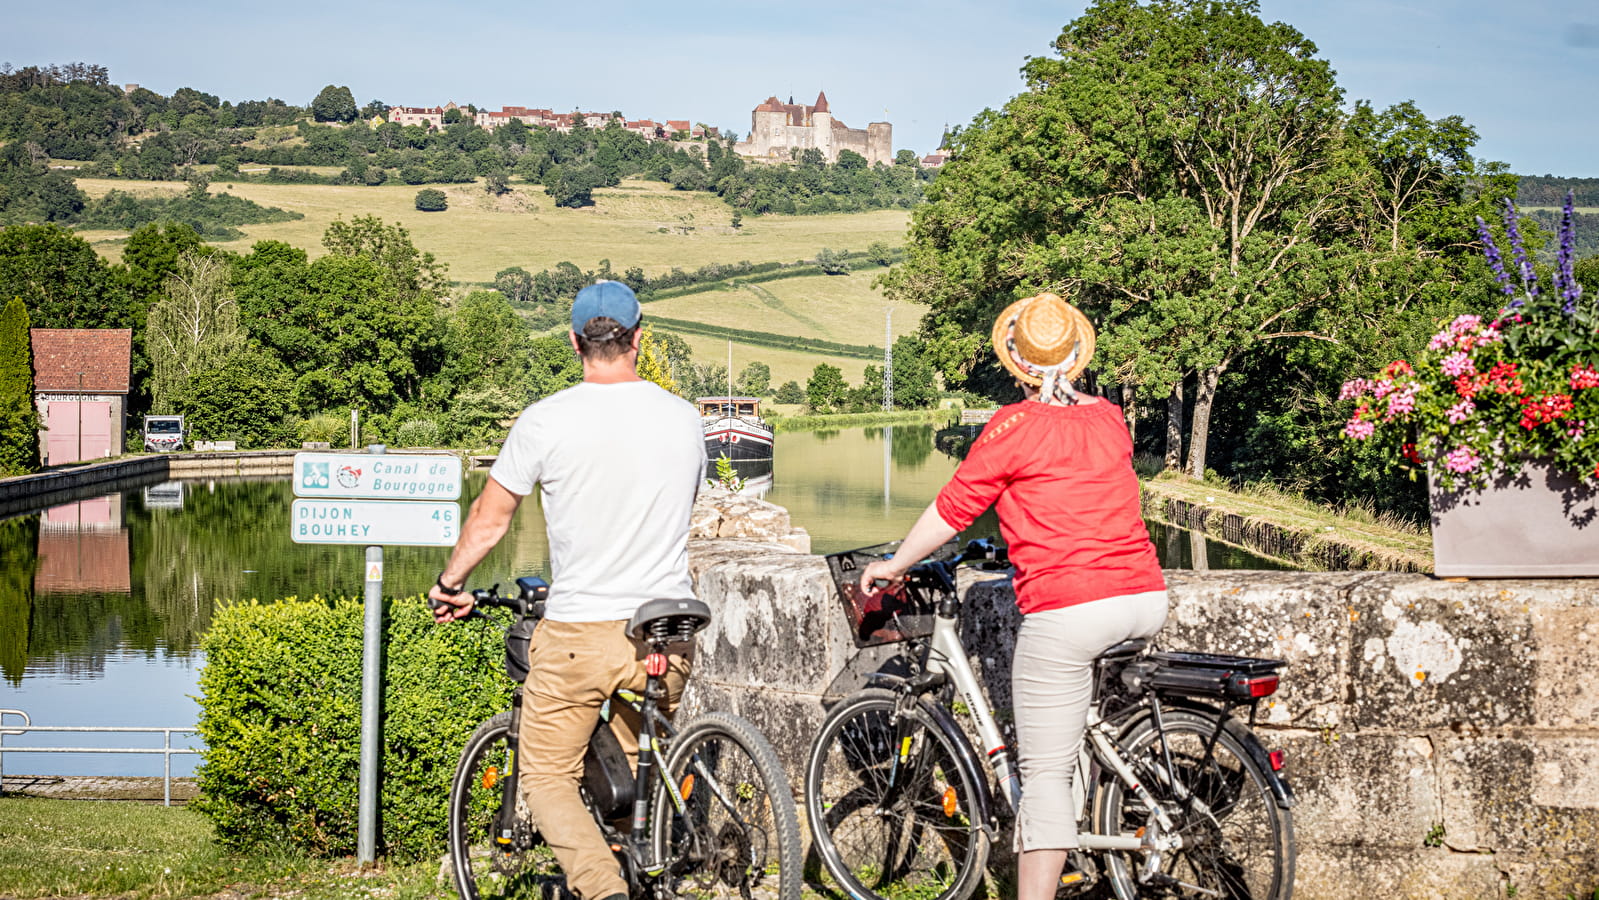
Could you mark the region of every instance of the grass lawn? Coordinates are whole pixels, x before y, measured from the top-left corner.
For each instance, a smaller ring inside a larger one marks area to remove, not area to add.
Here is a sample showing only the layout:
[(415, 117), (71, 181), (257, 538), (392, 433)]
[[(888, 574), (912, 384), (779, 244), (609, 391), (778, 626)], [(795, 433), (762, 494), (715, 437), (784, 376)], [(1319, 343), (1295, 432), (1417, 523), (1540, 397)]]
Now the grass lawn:
[(893, 307), (893, 334), (897, 337), (915, 331), (926, 308), (922, 305), (889, 301), (871, 284), (885, 269), (873, 269), (838, 276), (814, 275), (744, 285), (737, 289), (711, 290), (655, 301), (646, 306), (646, 314), (701, 322), (733, 328), (779, 333), (851, 344), (882, 345), (884, 310)]
[(437, 859), (406, 865), (385, 864), (365, 871), (349, 860), (312, 860), (291, 852), (235, 855), (216, 845), (209, 820), (187, 809), (126, 802), (0, 798), (0, 897), (21, 899), (50, 897), (211, 898), (293, 897), (299, 900), (384, 897), (391, 898), (454, 897), (452, 889), (435, 881), (440, 868)]
[[(812, 216), (746, 216), (740, 229), (730, 227), (731, 209), (710, 193), (673, 191), (665, 184), (633, 180), (595, 192), (595, 205), (582, 209), (557, 209), (541, 187), (516, 183), (512, 194), (492, 199), (478, 184), (357, 186), (229, 184), (223, 179), (213, 182), (212, 191), (226, 191), (262, 204), (304, 213), (303, 220), (241, 227), (245, 238), (217, 245), (242, 253), (262, 238), (281, 240), (319, 255), (321, 235), (333, 218), (372, 214), (408, 227), (416, 244), (449, 265), (449, 276), (454, 280), (488, 282), (501, 269), (519, 265), (535, 273), (566, 259), (587, 270), (608, 258), (617, 272), (635, 265), (654, 275), (679, 267), (689, 271), (711, 262), (792, 261), (814, 257), (819, 249), (862, 250), (876, 240), (895, 246), (903, 244), (909, 213), (903, 210)], [(93, 198), (115, 189), (140, 193), (179, 193), (185, 186), (175, 182), (141, 182), (83, 178), (77, 185)], [(449, 198), (448, 211), (424, 214), (414, 208), (414, 197), (423, 186), (443, 190)], [(124, 232), (82, 231), (105, 257), (119, 261)]]

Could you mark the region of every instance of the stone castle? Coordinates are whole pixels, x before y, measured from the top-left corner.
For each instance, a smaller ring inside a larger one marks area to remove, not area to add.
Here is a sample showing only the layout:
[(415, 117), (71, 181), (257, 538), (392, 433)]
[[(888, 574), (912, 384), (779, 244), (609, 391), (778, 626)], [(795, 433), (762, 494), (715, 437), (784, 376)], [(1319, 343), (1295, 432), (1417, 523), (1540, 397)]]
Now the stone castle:
[(892, 125), (886, 122), (872, 122), (864, 129), (850, 129), (831, 114), (825, 92), (820, 92), (814, 105), (782, 103), (774, 95), (752, 110), (752, 124), (748, 140), (735, 145), (734, 151), (742, 156), (788, 159), (792, 150), (818, 149), (823, 153), (829, 163), (835, 163), (841, 150), (850, 150), (863, 156), (869, 164), (893, 164)]

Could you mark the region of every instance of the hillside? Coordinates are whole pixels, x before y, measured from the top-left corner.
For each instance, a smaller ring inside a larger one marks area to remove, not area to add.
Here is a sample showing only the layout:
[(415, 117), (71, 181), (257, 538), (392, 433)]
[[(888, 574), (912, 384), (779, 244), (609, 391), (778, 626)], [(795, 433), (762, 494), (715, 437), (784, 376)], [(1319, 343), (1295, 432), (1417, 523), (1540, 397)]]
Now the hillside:
[[(303, 220), (240, 227), (246, 237), (217, 245), (240, 253), (260, 239), (281, 240), (320, 256), (322, 233), (331, 220), (369, 214), (407, 226), (417, 246), (449, 264), (449, 276), (456, 281), (489, 282), (499, 270), (516, 265), (536, 272), (568, 259), (587, 271), (606, 258), (617, 271), (637, 265), (653, 276), (677, 267), (693, 269), (711, 262), (790, 261), (813, 257), (819, 249), (859, 250), (876, 241), (896, 246), (902, 244), (910, 213), (901, 209), (845, 214), (746, 217), (739, 229), (730, 226), (731, 210), (712, 194), (674, 190), (659, 181), (627, 180), (617, 187), (594, 190), (594, 207), (559, 210), (540, 187), (514, 182), (511, 195), (492, 199), (478, 184), (437, 185), (449, 196), (449, 210), (437, 214), (415, 210), (416, 187), (404, 185), (362, 186), (231, 184), (219, 179), (211, 187), (270, 206), (303, 213)], [(141, 182), (83, 178), (77, 184), (88, 196), (99, 197), (113, 189), (177, 194), (186, 186), (179, 182)], [(108, 259), (120, 259), (122, 233), (88, 230), (81, 232)]]

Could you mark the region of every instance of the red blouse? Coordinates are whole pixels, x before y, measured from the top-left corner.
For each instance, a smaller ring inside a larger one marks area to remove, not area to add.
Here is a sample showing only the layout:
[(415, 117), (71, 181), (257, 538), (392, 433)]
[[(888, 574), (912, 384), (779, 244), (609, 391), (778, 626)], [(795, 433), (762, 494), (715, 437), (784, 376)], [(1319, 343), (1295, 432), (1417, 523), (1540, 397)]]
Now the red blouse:
[(1119, 406), (1103, 401), (1077, 406), (1053, 406), (1029, 400), (998, 409), (935, 503), (946, 524), (963, 530), (991, 504), (995, 505), (1016, 573), (1014, 581), (1017, 603), (1024, 614), (1059, 608), (1115, 596), (1165, 589), (1163, 574), (1140, 513), (1139, 486), (1131, 464), (1132, 446)]

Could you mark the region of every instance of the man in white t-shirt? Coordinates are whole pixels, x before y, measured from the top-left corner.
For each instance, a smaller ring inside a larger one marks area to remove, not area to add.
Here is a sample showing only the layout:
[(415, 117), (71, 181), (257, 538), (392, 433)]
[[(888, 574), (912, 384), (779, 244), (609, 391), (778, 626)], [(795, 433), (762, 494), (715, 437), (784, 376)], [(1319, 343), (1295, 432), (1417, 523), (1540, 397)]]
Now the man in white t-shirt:
[[(686, 550), (691, 510), (706, 459), (701, 422), (694, 406), (636, 375), (641, 310), (632, 290), (620, 282), (601, 282), (583, 289), (573, 303), (571, 341), (583, 365), (583, 382), (529, 406), (519, 417), (469, 514), (451, 558), (429, 593), (439, 623), (462, 617), (472, 610), (471, 594), (461, 593), (471, 572), (504, 535), (520, 502), (539, 485), (549, 538), (552, 581), (545, 617), (533, 634), (520, 726), (521, 785), (536, 825), (565, 873), (569, 889), (584, 900), (625, 900), (628, 888), (610, 849), (579, 797), (584, 754), (604, 702), (617, 688), (644, 689), (646, 647), (625, 634), (626, 621), (648, 599), (693, 597)], [(675, 707), (689, 672), (692, 644), (672, 646), (667, 682), (669, 708)], [(612, 726), (630, 758), (636, 753), (639, 722), (631, 715), (612, 719)]]

